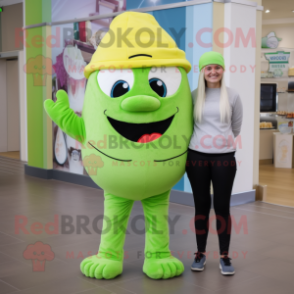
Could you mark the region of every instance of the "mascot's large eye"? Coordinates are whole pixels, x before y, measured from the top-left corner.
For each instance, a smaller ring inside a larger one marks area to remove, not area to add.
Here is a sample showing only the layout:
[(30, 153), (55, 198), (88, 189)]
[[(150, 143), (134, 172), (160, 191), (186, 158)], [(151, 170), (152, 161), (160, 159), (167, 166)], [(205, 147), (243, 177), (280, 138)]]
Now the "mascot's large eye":
[(157, 93), (160, 97), (166, 97), (167, 91), (167, 90), (166, 86), (164, 82), (158, 78), (153, 78), (149, 80), (150, 87), (151, 87), (153, 91)]
[(176, 93), (181, 83), (182, 77), (180, 70), (176, 67), (152, 67), (150, 70), (148, 78), (150, 86), (154, 92), (155, 92), (161, 97), (167, 97), (172, 95)]
[(132, 70), (128, 69), (120, 69), (116, 70), (110, 69), (111, 70), (106, 69), (102, 69), (104, 70), (99, 71), (97, 76), (97, 80), (99, 85), (101, 89), (107, 96), (115, 98), (123, 95), (130, 91), (133, 86), (134, 82), (134, 75)]
[(119, 97), (127, 93), (130, 89), (129, 85), (126, 81), (120, 80), (116, 82), (115, 83), (111, 89), (111, 93), (110, 97), (114, 98)]

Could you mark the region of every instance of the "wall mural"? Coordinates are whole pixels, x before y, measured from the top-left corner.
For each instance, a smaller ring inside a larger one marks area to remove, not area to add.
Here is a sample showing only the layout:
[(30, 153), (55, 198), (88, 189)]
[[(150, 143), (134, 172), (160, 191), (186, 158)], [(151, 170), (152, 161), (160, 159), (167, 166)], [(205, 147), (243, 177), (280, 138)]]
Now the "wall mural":
[[(70, 106), (77, 115), (81, 116), (83, 107), (85, 90), (87, 82), (83, 73), (84, 68), (90, 61), (92, 56), (108, 29), (114, 17), (93, 20), (74, 22), (52, 26), (51, 31), (52, 35), (60, 39), (60, 45), (52, 47), (52, 99), (56, 102), (56, 92), (61, 89), (65, 90), (68, 94)], [(203, 27), (212, 27), (212, 18), (207, 18), (203, 19), (192, 28), (186, 28), (186, 23), (205, 15), (211, 15), (212, 5), (210, 3), (198, 5), (148, 12), (153, 15), (159, 23), (175, 40), (179, 48), (186, 52), (186, 57), (193, 66), (193, 70), (188, 75), (190, 86), (192, 90), (197, 86), (198, 77), (197, 64), (194, 64), (204, 52), (212, 50), (212, 48), (202, 47), (198, 44), (195, 38), (196, 33)], [(151, 1), (149, 0), (141, 1), (119, 0), (84, 0), (83, 2), (75, 0), (52, 0), (52, 22), (91, 17), (90, 16), (107, 14), (135, 8), (174, 3), (182, 1), (168, 0)], [(81, 158), (81, 151), (84, 147), (77, 141), (68, 136), (53, 122), (53, 169), (78, 174), (88, 175)], [(191, 192), (191, 188), (185, 176), (177, 183), (173, 189), (189, 192)], [(202, 41), (211, 44), (211, 36), (208, 34), (204, 34)], [(195, 42), (195, 47), (190, 45)], [(137, 7), (133, 7), (136, 3)]]

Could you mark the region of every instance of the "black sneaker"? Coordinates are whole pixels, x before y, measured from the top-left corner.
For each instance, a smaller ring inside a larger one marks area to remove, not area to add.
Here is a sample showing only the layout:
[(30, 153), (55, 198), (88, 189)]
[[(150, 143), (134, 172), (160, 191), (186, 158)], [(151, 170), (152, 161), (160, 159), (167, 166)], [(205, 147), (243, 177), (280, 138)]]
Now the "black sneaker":
[(200, 252), (195, 252), (197, 253), (193, 253), (195, 254), (195, 258), (193, 264), (192, 262), (191, 270), (194, 271), (202, 271), (204, 270), (204, 266), (206, 263), (206, 255), (204, 255), (204, 254)]
[(231, 258), (228, 257), (228, 256), (224, 256), (226, 257), (220, 258), (220, 262), (219, 267), (221, 269), (221, 273), (224, 275), (233, 275), (235, 272), (235, 270), (231, 263)]

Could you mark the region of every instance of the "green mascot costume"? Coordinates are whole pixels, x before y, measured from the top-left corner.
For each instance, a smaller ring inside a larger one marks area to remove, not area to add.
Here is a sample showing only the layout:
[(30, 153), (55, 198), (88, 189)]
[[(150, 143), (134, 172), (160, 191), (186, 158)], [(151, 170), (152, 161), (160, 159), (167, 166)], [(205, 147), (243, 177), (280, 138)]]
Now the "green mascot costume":
[(123, 267), (125, 232), (134, 201), (140, 200), (144, 209), (146, 238), (145, 245), (145, 258), (142, 272), (154, 279), (167, 279), (182, 274), (184, 267), (181, 261), (172, 256), (169, 247), (168, 211), (170, 190), (185, 173), (186, 154), (193, 128), (192, 101), (187, 76), (191, 66), (185, 57), (185, 53), (177, 47), (173, 39), (159, 25), (153, 16), (146, 13), (126, 12), (114, 18), (108, 31), (92, 57), (91, 61), (85, 68), (84, 73), (88, 81), (85, 94), (82, 117), (77, 116), (70, 107), (66, 91), (60, 90), (57, 94), (57, 101), (45, 100), (45, 109), (49, 116), (64, 132), (82, 143), (85, 147), (82, 151), (84, 166), (94, 182), (104, 189), (104, 214), (102, 234), (98, 254), (84, 259), (79, 267), (85, 276), (98, 279), (111, 279), (122, 273)]

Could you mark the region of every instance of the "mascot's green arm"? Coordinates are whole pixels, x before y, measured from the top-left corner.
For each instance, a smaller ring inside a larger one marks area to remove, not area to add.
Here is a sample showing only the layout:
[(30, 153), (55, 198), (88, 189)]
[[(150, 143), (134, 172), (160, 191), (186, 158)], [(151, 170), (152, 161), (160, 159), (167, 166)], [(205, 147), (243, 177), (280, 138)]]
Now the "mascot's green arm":
[(70, 107), (69, 101), (67, 93), (63, 90), (59, 90), (56, 95), (57, 99), (56, 103), (49, 99), (44, 102), (44, 106), (45, 110), (51, 119), (60, 127), (62, 131), (69, 135), (69, 136), (82, 143), (84, 143), (86, 134), (85, 129), (83, 118), (76, 115), (74, 111)]

